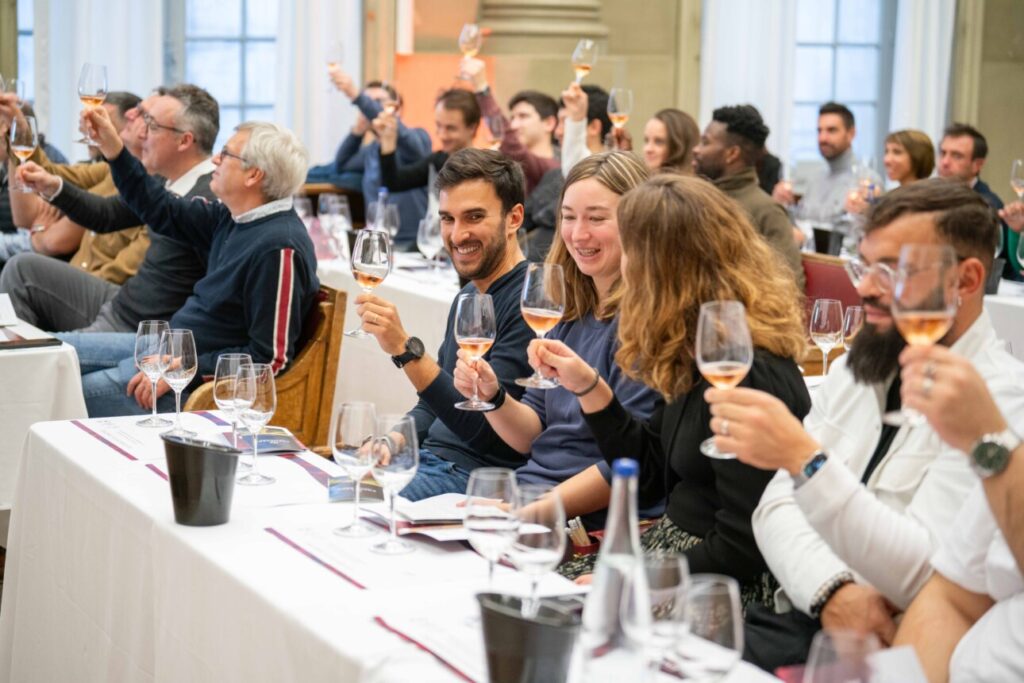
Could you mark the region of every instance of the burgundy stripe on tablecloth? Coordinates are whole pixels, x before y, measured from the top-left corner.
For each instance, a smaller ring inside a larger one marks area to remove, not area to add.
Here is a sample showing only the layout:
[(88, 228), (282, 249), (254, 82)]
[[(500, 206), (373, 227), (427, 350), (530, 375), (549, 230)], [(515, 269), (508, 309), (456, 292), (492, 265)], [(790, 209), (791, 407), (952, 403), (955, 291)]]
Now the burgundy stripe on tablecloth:
[(220, 426), (230, 426), (229, 422), (225, 421), (219, 417), (208, 411), (196, 411), (195, 415), (196, 414)]
[(284, 453), (276, 455), (290, 461), (300, 466), (323, 486), (328, 487), (328, 473), (305, 460), (295, 453)]
[(374, 619), (380, 626), (431, 655), (447, 668), (463, 680), (469, 683), (476, 683), (474, 680), (433, 651), (418, 641), (412, 638), (390, 625), (381, 617), (378, 616)]
[(138, 459), (130, 453), (102, 436), (85, 425), (85, 424), (78, 420), (72, 420), (71, 423), (110, 448), (130, 460), (134, 461)]
[(159, 476), (165, 480), (168, 480), (168, 475), (161, 470), (154, 464), (147, 464), (146, 467), (154, 472)]
[(327, 562), (313, 554), (274, 528), (268, 527), (264, 530), (308, 558), (360, 589), (366, 590), (366, 587), (346, 574)]

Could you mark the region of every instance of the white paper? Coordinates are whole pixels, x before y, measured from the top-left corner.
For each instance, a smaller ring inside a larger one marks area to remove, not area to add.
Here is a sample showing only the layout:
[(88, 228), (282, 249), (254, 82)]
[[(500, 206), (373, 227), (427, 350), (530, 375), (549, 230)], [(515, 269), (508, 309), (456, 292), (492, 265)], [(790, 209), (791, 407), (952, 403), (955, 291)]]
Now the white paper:
[(17, 324), (19, 322), (11, 301), (9, 294), (4, 293), (0, 293), (0, 326), (9, 326)]
[(466, 500), (465, 494), (453, 493), (448, 493), (416, 501), (410, 501), (399, 496), (396, 500), (395, 505), (396, 512), (403, 518), (409, 521), (418, 522), (426, 520), (435, 521), (446, 521), (461, 522), (465, 515), (464, 508), (457, 506)]

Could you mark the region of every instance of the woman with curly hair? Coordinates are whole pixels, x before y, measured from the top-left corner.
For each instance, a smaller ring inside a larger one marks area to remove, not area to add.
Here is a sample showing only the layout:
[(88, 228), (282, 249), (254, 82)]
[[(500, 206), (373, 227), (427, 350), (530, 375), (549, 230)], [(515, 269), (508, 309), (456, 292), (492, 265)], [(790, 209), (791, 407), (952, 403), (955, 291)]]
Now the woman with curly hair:
[[(710, 385), (699, 375), (694, 357), (697, 322), (702, 303), (719, 300), (742, 301), (755, 349), (754, 363), (741, 385), (759, 388), (780, 398), (800, 419), (810, 410), (810, 398), (796, 362), (805, 349), (801, 296), (790, 273), (759, 237), (742, 209), (713, 186), (697, 178), (663, 175), (651, 179), (623, 197), (618, 207), (622, 246), (623, 279), (617, 362), (626, 375), (654, 388), (664, 400), (648, 421), (626, 412), (609, 386), (600, 380), (591, 388), (596, 371), (556, 339), (531, 341), (530, 362), (546, 376), (557, 377), (566, 390), (584, 393), (578, 400), (585, 419), (607, 461), (628, 455), (641, 462), (640, 505), (667, 496), (666, 515), (642, 536), (643, 547), (685, 553), (692, 572), (720, 573), (735, 577), (741, 585), (744, 603), (771, 603), (775, 586), (754, 539), (750, 518), (773, 472), (761, 471), (732, 459), (712, 459), (699, 452), (700, 443), (711, 436), (709, 407), (702, 395)], [(590, 569), (585, 561), (573, 561), (561, 570), (572, 577)]]

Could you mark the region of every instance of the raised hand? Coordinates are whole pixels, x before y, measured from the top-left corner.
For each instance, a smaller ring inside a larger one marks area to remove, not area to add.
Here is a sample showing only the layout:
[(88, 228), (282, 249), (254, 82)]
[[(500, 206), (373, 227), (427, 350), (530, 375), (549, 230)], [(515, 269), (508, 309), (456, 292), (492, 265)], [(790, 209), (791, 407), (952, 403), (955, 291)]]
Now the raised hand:
[(124, 146), (123, 142), (106, 109), (101, 106), (90, 108), (84, 108), (80, 114), (81, 118), (82, 130), (93, 140), (98, 142), (98, 148), (103, 156), (107, 159), (114, 159), (120, 154)]
[(589, 99), (586, 93), (579, 84), (573, 80), (566, 89), (562, 91), (561, 97), (566, 109), (566, 118), (578, 122), (586, 122)]
[(17, 172), (20, 181), (30, 189), (46, 197), (51, 197), (60, 187), (61, 182), (59, 178), (47, 172), (40, 166), (34, 162), (26, 161), (20, 165)]

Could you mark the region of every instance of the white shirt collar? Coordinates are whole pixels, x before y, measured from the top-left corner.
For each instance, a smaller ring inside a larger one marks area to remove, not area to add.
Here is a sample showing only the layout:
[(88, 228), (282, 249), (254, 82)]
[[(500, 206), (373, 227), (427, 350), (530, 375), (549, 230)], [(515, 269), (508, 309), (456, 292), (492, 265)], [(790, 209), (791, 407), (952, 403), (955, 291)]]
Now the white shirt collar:
[(289, 196), (284, 198), (266, 203), (243, 213), (232, 217), (236, 223), (248, 223), (270, 215), (276, 213), (293, 210), (293, 198)]
[(165, 187), (171, 192), (179, 196), (183, 196), (189, 193), (193, 188), (199, 177), (212, 172), (215, 168), (211, 158), (207, 158), (194, 166), (176, 180), (172, 182), (168, 181)]

